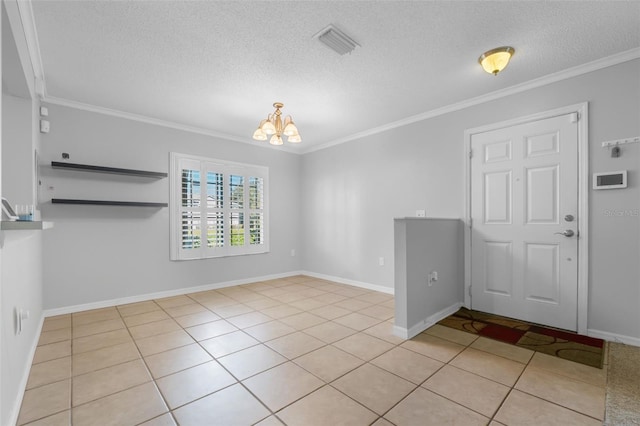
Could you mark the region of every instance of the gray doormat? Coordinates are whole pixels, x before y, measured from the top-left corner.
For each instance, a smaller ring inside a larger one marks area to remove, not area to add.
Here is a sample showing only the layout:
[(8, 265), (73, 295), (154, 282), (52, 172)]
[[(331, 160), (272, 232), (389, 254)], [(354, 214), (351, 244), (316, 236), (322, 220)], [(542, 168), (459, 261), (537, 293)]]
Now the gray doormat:
[(640, 425), (640, 347), (631, 346), (609, 342), (609, 367), (606, 397), (606, 404), (605, 425), (617, 426), (622, 425), (627, 426)]

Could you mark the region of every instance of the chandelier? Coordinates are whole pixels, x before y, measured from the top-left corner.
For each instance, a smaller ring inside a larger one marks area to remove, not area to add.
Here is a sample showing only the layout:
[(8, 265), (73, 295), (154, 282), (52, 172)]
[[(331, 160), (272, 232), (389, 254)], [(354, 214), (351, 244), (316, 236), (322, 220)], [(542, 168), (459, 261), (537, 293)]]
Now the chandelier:
[(289, 143), (298, 143), (302, 141), (302, 139), (290, 115), (285, 117), (284, 122), (282, 121), (280, 109), (285, 105), (279, 102), (275, 102), (272, 106), (276, 109), (273, 113), (268, 115), (267, 119), (262, 120), (253, 134), (253, 139), (261, 141), (267, 140), (268, 136), (271, 135), (270, 144), (275, 145), (283, 145), (283, 141), (282, 136), (285, 135)]

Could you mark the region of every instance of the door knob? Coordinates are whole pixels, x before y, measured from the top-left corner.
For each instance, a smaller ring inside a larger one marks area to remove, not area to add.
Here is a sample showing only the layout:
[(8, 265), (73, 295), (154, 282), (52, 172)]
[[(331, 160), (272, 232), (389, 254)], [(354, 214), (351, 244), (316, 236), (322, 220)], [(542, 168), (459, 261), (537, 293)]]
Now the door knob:
[(557, 232), (553, 234), (555, 234), (562, 235), (566, 237), (571, 237), (575, 234), (573, 230), (569, 229), (562, 232)]

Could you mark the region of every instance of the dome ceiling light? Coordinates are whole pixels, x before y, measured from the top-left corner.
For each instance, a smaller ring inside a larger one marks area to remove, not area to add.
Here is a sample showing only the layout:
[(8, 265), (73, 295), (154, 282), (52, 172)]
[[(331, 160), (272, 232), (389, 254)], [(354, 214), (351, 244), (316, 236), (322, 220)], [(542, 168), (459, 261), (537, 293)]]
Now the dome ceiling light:
[(484, 70), (488, 73), (496, 75), (506, 67), (515, 51), (514, 47), (507, 46), (503, 46), (488, 51), (484, 53), (479, 57), (478, 61)]

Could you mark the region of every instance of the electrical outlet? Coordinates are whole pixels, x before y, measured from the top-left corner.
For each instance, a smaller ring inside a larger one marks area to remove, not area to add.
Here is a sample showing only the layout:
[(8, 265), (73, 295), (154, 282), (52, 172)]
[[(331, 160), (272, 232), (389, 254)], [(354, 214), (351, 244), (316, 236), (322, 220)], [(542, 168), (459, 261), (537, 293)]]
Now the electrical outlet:
[(434, 282), (438, 281), (438, 273), (437, 271), (433, 271), (429, 273), (427, 279), (428, 286), (430, 287), (432, 286)]
[(424, 210), (416, 210), (416, 217), (426, 217), (426, 211)]

